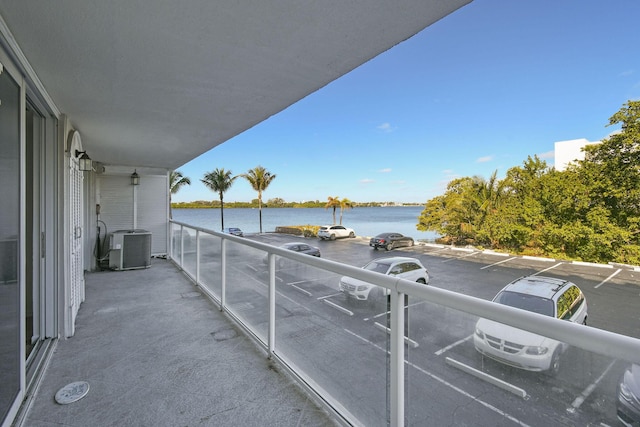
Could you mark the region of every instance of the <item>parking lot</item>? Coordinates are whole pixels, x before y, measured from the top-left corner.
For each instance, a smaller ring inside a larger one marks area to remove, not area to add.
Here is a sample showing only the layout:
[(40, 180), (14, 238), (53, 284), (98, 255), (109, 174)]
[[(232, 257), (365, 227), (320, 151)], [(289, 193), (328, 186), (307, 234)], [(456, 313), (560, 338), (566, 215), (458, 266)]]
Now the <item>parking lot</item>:
[[(407, 418), (410, 425), (438, 424), (457, 425), (469, 424), (524, 425), (556, 424), (569, 425), (618, 425), (615, 413), (616, 387), (628, 363), (572, 347), (563, 355), (559, 374), (555, 376), (512, 368), (481, 356), (474, 348), (472, 336), (477, 318), (427, 302), (408, 300), (406, 338)], [(310, 266), (283, 265), (276, 272), (279, 297), (287, 302), (281, 305), (282, 324), (291, 324), (290, 329), (280, 327), (279, 344), (300, 357), (296, 361), (300, 366), (311, 360), (307, 369), (321, 372), (330, 384), (349, 378), (349, 388), (337, 387), (332, 393), (345, 402), (368, 400), (380, 403), (379, 416), (384, 416), (385, 401), (384, 390), (388, 338), (386, 306), (384, 300), (371, 304), (346, 298), (338, 289), (339, 276), (316, 271)], [(359, 266), (375, 258), (401, 255), (417, 258), (429, 269), (430, 285), (485, 299), (492, 299), (499, 290), (514, 279), (527, 275), (544, 275), (570, 280), (581, 288), (588, 302), (590, 326), (638, 338), (640, 334), (640, 273), (632, 267), (575, 263), (429, 245), (419, 245), (389, 252), (372, 250), (367, 241), (359, 238), (330, 241), (322, 241), (277, 234), (264, 234), (250, 238), (274, 245), (300, 240), (320, 248), (323, 258)], [(243, 263), (234, 263), (230, 274), (259, 289), (263, 285), (267, 271), (266, 263), (244, 257)], [(257, 310), (247, 311), (246, 316), (259, 318), (265, 314)]]

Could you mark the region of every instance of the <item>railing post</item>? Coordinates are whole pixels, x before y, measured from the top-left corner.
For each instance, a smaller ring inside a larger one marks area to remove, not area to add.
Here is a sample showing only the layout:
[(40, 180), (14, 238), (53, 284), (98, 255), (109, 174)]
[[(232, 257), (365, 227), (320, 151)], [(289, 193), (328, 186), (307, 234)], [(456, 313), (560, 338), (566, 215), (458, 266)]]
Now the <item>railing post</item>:
[(226, 248), (227, 244), (226, 239), (222, 238), (221, 241), (221, 284), (220, 307), (220, 311), (224, 311), (226, 306), (226, 263), (227, 259), (226, 254)]
[(404, 426), (404, 324), (405, 320), (404, 311), (404, 294), (391, 290), (390, 301), (391, 308), (390, 337), (390, 380), (391, 396), (390, 400), (391, 414), (390, 425), (398, 427)]
[(196, 260), (196, 285), (199, 286), (200, 284), (200, 231), (196, 229), (196, 254), (195, 252)]
[(269, 253), (268, 257), (269, 279), (269, 290), (268, 288), (269, 295), (268, 299), (269, 309), (269, 319), (268, 326), (269, 324), (268, 341), (268, 352), (270, 359), (275, 350), (275, 289), (276, 285), (275, 272), (275, 254)]
[(176, 259), (174, 258), (175, 246), (174, 229), (173, 227), (174, 225), (170, 220), (169, 225), (169, 239), (168, 237), (169, 243), (168, 258), (172, 259), (172, 260)]
[(182, 224), (180, 227), (180, 267), (184, 269), (184, 227)]

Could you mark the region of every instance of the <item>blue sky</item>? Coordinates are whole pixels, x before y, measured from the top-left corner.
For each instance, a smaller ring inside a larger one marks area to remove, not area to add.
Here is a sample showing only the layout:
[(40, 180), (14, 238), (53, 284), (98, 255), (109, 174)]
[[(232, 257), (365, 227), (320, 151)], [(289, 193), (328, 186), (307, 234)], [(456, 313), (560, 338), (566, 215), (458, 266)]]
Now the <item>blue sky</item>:
[[(640, 0), (517, 0), (477, 0), (269, 119), (179, 168), (193, 183), (173, 196), (173, 202), (219, 199), (199, 181), (205, 173), (221, 167), (239, 175), (260, 164), (277, 176), (263, 195), (264, 200), (279, 197), (287, 201), (324, 200), (329, 196), (359, 201), (423, 202), (442, 193), (449, 181), (457, 177), (479, 175), (487, 178), (496, 170), (501, 178), (509, 168), (520, 165), (530, 155), (537, 155), (553, 165), (554, 142), (582, 138), (597, 142), (617, 129), (607, 126), (608, 120), (626, 101), (640, 99)], [(258, 196), (245, 179), (239, 178), (224, 196), (225, 201), (250, 201)]]

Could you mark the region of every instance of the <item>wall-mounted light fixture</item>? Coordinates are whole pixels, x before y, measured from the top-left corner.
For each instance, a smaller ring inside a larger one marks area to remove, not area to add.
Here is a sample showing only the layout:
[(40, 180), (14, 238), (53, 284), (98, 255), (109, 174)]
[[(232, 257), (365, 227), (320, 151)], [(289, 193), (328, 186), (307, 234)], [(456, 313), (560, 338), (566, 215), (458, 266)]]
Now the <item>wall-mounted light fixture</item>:
[(134, 173), (131, 174), (131, 185), (139, 185), (140, 179), (139, 175), (137, 174), (137, 170), (134, 170)]
[(87, 156), (86, 151), (80, 151), (76, 149), (75, 152), (75, 157), (78, 158), (79, 168), (82, 171), (91, 171), (92, 169), (92, 161), (88, 155)]

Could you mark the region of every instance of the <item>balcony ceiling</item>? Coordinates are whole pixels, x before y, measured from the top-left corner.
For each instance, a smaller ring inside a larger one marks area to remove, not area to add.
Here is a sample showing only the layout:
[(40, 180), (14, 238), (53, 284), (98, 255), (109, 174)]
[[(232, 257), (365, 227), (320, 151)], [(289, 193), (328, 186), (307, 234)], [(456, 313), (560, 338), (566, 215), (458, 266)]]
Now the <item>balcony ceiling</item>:
[(233, 1), (187, 0), (138, 1), (122, 0), (32, 0), (26, 1), (0, 0), (0, 15), (60, 112), (67, 114), (82, 136), (83, 145), (92, 159), (106, 164), (156, 167), (174, 169), (273, 115), (411, 36), (470, 1), (466, 0), (409, 0), (387, 1), (341, 0), (308, 1), (293, 0)]

